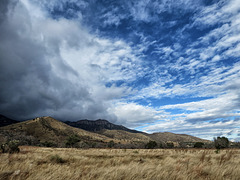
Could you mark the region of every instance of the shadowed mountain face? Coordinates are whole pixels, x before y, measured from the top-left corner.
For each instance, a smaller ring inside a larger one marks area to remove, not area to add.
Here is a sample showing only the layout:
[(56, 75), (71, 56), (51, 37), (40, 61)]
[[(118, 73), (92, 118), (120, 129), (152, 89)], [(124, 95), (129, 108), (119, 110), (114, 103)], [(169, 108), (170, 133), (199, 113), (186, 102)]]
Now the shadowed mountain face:
[(88, 131), (95, 132), (101, 131), (105, 129), (110, 130), (121, 130), (133, 133), (142, 133), (142, 132), (130, 129), (127, 128), (121, 125), (116, 125), (106, 120), (98, 119), (100, 120), (94, 120), (96, 121), (90, 120), (80, 120), (76, 122), (69, 122), (71, 121), (64, 122), (67, 124), (71, 126), (86, 130)]
[(0, 127), (9, 125), (17, 123), (19, 123), (19, 121), (8, 118), (0, 114)]

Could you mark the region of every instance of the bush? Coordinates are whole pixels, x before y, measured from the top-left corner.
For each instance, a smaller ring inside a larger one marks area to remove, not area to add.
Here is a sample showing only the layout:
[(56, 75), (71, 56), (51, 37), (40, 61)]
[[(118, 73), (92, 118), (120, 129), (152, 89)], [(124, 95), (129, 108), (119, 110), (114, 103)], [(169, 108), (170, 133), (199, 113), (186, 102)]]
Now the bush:
[(63, 159), (58, 155), (53, 155), (55, 156), (51, 156), (50, 159), (51, 162), (61, 164), (65, 163), (66, 161)]
[(203, 142), (197, 142), (194, 144), (194, 148), (203, 148), (204, 144)]
[(78, 135), (74, 134), (75, 135), (72, 135), (67, 138), (66, 145), (66, 146), (70, 147), (68, 146), (72, 147), (78, 142), (80, 141), (80, 137)]
[(42, 143), (42, 146), (47, 147), (57, 147), (57, 145), (55, 143), (47, 141), (46, 141)]
[(223, 136), (224, 137), (220, 137), (214, 138), (214, 144), (216, 149), (222, 149), (230, 147), (229, 146), (229, 142), (228, 138), (227, 138)]
[(16, 153), (20, 152), (19, 145), (19, 141), (15, 140), (11, 140), (13, 141), (10, 141), (1, 145), (1, 152), (4, 153)]
[(155, 149), (153, 148), (157, 147), (157, 143), (154, 141), (149, 141), (145, 146), (145, 148), (150, 149)]
[(174, 148), (174, 144), (172, 142), (168, 142), (167, 144), (166, 142), (167, 148)]
[(114, 147), (115, 144), (113, 140), (112, 140), (108, 142), (107, 146), (110, 148)]

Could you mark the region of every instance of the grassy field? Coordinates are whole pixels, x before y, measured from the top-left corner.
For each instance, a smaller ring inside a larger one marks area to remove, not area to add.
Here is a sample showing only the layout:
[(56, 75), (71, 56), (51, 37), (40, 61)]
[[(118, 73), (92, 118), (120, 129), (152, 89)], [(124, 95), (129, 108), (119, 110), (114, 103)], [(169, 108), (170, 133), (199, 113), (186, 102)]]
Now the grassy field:
[(155, 149), (151, 150), (143, 149), (86, 149), (44, 148), (23, 146), (19, 154), (0, 154), (0, 179), (11, 179), (15, 180), (20, 179), (25, 180), (29, 179), (48, 180), (52, 180), (63, 179), (67, 180), (84, 179), (100, 179), (104, 180), (113, 179), (137, 179), (149, 179), (153, 180), (158, 179), (165, 179), (169, 180), (173, 179), (178, 180), (202, 179), (219, 180), (223, 179), (240, 180), (240, 150), (223, 150), (218, 153), (213, 150), (189, 149)]

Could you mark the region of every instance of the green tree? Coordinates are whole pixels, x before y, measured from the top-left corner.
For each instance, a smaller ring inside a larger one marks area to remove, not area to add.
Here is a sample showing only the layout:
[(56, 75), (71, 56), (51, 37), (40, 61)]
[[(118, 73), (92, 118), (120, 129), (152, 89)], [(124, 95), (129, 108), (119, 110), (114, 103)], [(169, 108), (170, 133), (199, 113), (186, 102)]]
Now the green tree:
[(66, 142), (66, 146), (71, 147), (72, 147), (77, 143), (80, 141), (80, 137), (78, 135), (74, 134), (75, 135), (72, 135), (68, 137)]
[(172, 142), (168, 142), (167, 144), (166, 142), (167, 148), (174, 148), (174, 144)]
[(203, 148), (204, 144), (203, 142), (197, 142), (194, 144), (194, 148)]
[(151, 139), (145, 146), (146, 149), (155, 149), (153, 148), (157, 147), (157, 143), (155, 141), (151, 141)]
[(16, 153), (20, 152), (19, 145), (19, 141), (17, 140), (12, 140), (6, 143), (1, 144), (1, 152), (4, 153)]
[(214, 138), (214, 144), (216, 149), (222, 149), (230, 147), (229, 146), (229, 142), (228, 138), (227, 138), (223, 136), (224, 137), (220, 137)]
[(115, 144), (113, 140), (112, 140), (108, 142), (107, 146), (110, 148), (114, 147)]

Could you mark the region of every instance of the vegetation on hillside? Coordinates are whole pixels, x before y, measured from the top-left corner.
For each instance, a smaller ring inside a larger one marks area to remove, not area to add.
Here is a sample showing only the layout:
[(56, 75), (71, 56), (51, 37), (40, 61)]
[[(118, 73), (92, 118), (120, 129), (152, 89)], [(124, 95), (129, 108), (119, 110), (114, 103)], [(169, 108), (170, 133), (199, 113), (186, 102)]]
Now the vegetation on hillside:
[(95, 133), (86, 131), (78, 128), (72, 127), (64, 123), (50, 117), (42, 117), (31, 120), (18, 123), (3, 127), (0, 127), (0, 142), (5, 143), (11, 141), (17, 140), (19, 143), (19, 145), (28, 145), (50, 147), (58, 147), (65, 148), (63, 147), (78, 148), (106, 148), (139, 149), (168, 148), (214, 148), (221, 149), (229, 147), (240, 147), (240, 144), (231, 142), (225, 137), (217, 137), (213, 142), (184, 134), (176, 134), (167, 132), (161, 133), (155, 133), (151, 134), (143, 133), (132, 133), (128, 131), (120, 130), (109, 130), (105, 129)]

